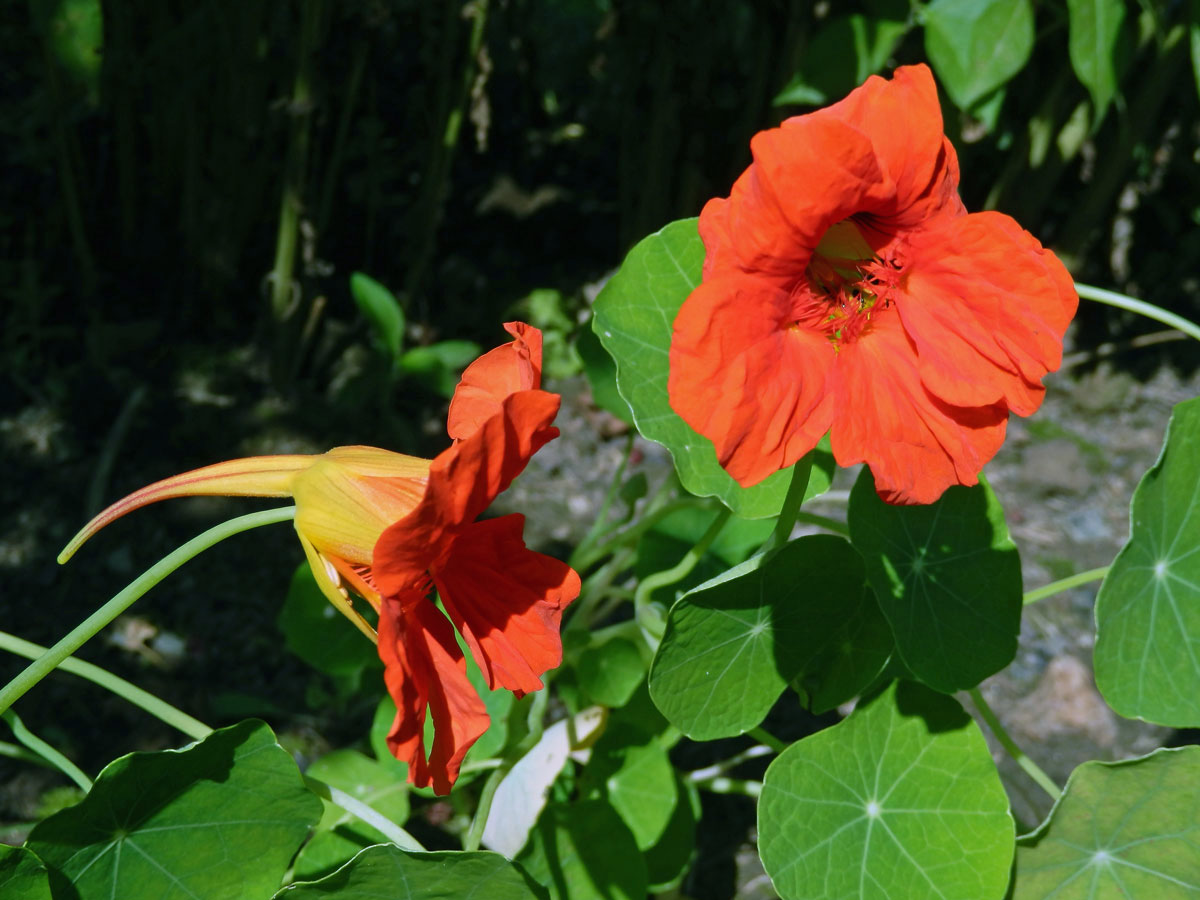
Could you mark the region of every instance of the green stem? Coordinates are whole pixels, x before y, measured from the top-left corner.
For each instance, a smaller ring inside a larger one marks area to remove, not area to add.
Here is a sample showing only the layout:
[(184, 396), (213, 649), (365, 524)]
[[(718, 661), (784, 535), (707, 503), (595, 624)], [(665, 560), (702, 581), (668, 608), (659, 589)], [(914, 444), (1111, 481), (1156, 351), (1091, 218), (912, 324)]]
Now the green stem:
[(697, 788), (714, 793), (742, 795), (757, 798), (761, 793), (763, 787), (762, 782), (729, 778), (725, 776), (717, 776), (694, 783)]
[(724, 775), (729, 771), (747, 761), (776, 753), (774, 749), (763, 744), (757, 744), (732, 757), (701, 769), (689, 772), (686, 776), (687, 780), (696, 784), (705, 783), (716, 777)]
[(579, 560), (585, 556), (589, 547), (603, 534), (609, 511), (620, 489), (622, 479), (634, 445), (633, 432), (627, 438), (625, 451), (609, 485), (599, 510), (588, 532), (576, 547), (567, 563), (577, 570), (580, 568)]
[(1200, 341), (1200, 326), (1190, 321), (1157, 306), (1116, 292), (1105, 290), (1076, 282), (1075, 287), (1080, 297), (1092, 300), (1139, 314), (1172, 327), (1199, 341)]
[(380, 814), (368, 805), (348, 794), (311, 776), (303, 775), (304, 781), (307, 787), (319, 796), (358, 818), (365, 823), (372, 826), (400, 848), (413, 851), (425, 851), (424, 847), (403, 828)]
[(634, 595), (635, 616), (644, 629), (655, 638), (661, 638), (665, 624), (661, 617), (654, 614), (651, 609), (650, 598), (653, 592), (659, 588), (676, 583), (688, 575), (695, 567), (733, 514), (727, 507), (722, 506), (715, 518), (699, 541), (692, 547), (676, 565), (669, 569), (651, 574), (640, 582)]
[(226, 538), (252, 528), (294, 518), (295, 506), (253, 513), (221, 523), (187, 542), (152, 566), (55, 644), (0, 690), (0, 712), (4, 711), (137, 600), (167, 576), (199, 553)]
[(774, 529), (762, 547), (763, 551), (769, 551), (786, 543), (796, 522), (805, 494), (811, 471), (811, 458), (806, 455), (794, 465), (792, 478)]
[(585, 570), (620, 547), (634, 542), (668, 516), (685, 509), (706, 509), (714, 507), (713, 501), (701, 498), (685, 497), (667, 503), (646, 514), (636, 523), (625, 529), (588, 553), (579, 554), (579, 558), (572, 561), (572, 567), (580, 571)]
[[(47, 760), (37, 754), (30, 751), (22, 746), (3, 741), (0, 741), (0, 757), (4, 757), (23, 761), (49, 768), (54, 768)], [(4, 830), (1, 826), (0, 830)]]
[(495, 795), (499, 785), (503, 779), (513, 767), (515, 760), (506, 760), (502, 765), (494, 770), (489, 776), (483, 787), (475, 813), (463, 842), (463, 851), (475, 851), (479, 849)]
[(10, 726), (17, 740), (26, 747), (44, 759), (65, 774), (85, 792), (91, 791), (92, 781), (73, 762), (55, 748), (32, 733), (11, 709), (0, 715)]
[(789, 747), (787, 743), (771, 734), (760, 726), (751, 729), (746, 732), (746, 735), (769, 747), (777, 753), (781, 753)]
[[(117, 695), (192, 738), (199, 741), (208, 736), (213, 729), (166, 702), (100, 667), (69, 656), (58, 665), (59, 669), (89, 680)], [(0, 631), (0, 649), (35, 661), (47, 652), (47, 648)]]
[(1008, 734), (993, 711), (984, 699), (978, 687), (969, 690), (968, 694), (995, 737), (1014, 760), (1052, 799), (1057, 801), (1061, 795), (1061, 790), (1049, 776), (1030, 758), (1020, 749)]
[(1103, 579), (1108, 573), (1110, 566), (1104, 566), (1072, 575), (1025, 593), (1023, 597), (1023, 605), (1029, 605), (1051, 596), (1089, 582)]
[(849, 533), (848, 524), (844, 521), (839, 520), (817, 514), (800, 511), (795, 514), (795, 522), (814, 525), (835, 533), (848, 537)]

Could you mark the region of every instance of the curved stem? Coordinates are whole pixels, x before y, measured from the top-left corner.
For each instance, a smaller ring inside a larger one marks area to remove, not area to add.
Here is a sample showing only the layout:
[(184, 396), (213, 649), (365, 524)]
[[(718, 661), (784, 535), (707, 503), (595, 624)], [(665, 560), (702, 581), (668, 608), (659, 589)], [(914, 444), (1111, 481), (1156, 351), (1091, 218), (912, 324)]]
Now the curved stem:
[(795, 516), (795, 522), (814, 525), (843, 536), (849, 537), (849, 531), (848, 524), (844, 521), (803, 511), (798, 511)]
[(701, 769), (690, 771), (686, 776), (687, 780), (697, 784), (704, 783), (716, 777), (723, 775), (739, 765), (750, 760), (773, 754), (777, 752), (772, 748), (763, 744), (757, 744), (732, 757)]
[(786, 543), (796, 522), (805, 494), (811, 471), (811, 458), (806, 455), (794, 465), (792, 478), (774, 529), (762, 547), (763, 551), (772, 550)]
[(724, 776), (717, 776), (706, 780), (693, 782), (698, 789), (716, 793), (742, 795), (757, 798), (761, 793), (763, 786), (762, 782), (749, 780), (735, 779)]
[(196, 555), (227, 537), (258, 526), (289, 520), (294, 517), (295, 506), (245, 515), (225, 522), (208, 530), (187, 542), (152, 566), (54, 645), (0, 690), (0, 712), (4, 711), (86, 642), (164, 578)]
[(781, 753), (789, 747), (786, 742), (769, 733), (760, 726), (751, 729), (745, 733), (747, 736), (755, 739), (772, 749), (776, 753)]
[(475, 813), (463, 842), (463, 851), (475, 851), (479, 849), (490, 811), (498, 786), (514, 765), (515, 760), (506, 760), (490, 774), (483, 787)]
[(1190, 321), (1157, 306), (1116, 292), (1105, 290), (1076, 282), (1075, 287), (1080, 297), (1092, 300), (1139, 314), (1172, 327), (1200, 341), (1200, 326)]
[(1108, 573), (1110, 566), (1104, 566), (1072, 575), (1025, 593), (1023, 597), (1023, 605), (1029, 605), (1059, 593), (1089, 582), (1103, 579)]
[(1030, 758), (1020, 749), (1008, 734), (990, 707), (984, 699), (978, 687), (968, 690), (969, 695), (995, 737), (1014, 760), (1053, 800), (1057, 801), (1061, 795), (1061, 790), (1049, 776)]
[(85, 792), (90, 791), (93, 783), (84, 772), (58, 750), (35, 735), (28, 729), (14, 711), (8, 710), (0, 715), (10, 726), (17, 740), (22, 744), (66, 775)]
[(303, 775), (306, 786), (316, 794), (375, 828), (403, 850), (424, 851), (424, 847), (403, 828), (380, 814), (368, 805), (341, 790), (308, 775)]
[[(208, 726), (150, 693), (98, 666), (69, 656), (58, 665), (59, 669), (89, 680), (117, 695), (195, 740), (202, 740), (213, 731)], [(0, 630), (0, 649), (34, 660), (46, 653), (47, 648), (32, 642), (27, 641)]]
[(669, 502), (645, 514), (636, 522), (598, 546), (571, 562), (572, 567), (579, 571), (585, 570), (598, 561), (621, 547), (639, 538), (665, 518), (681, 510), (695, 508), (710, 508), (715, 504), (712, 500), (703, 498), (685, 497)]
[(634, 599), (635, 615), (639, 623), (656, 638), (661, 638), (664, 624), (660, 618), (650, 612), (650, 597), (655, 589), (676, 583), (688, 575), (695, 567), (733, 514), (727, 507), (722, 506), (714, 520), (701, 538), (684, 556), (676, 565), (669, 569), (651, 574), (641, 581), (636, 590)]

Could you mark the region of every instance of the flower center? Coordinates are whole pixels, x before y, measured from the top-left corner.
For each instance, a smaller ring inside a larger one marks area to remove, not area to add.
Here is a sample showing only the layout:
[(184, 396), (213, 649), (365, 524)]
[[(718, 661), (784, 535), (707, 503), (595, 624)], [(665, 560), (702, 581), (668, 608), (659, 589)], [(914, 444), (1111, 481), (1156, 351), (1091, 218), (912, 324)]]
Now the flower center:
[(891, 260), (879, 258), (864, 238), (858, 227), (850, 218), (830, 227), (820, 241), (803, 275), (792, 290), (797, 327), (821, 331), (837, 350), (844, 344), (856, 340), (868, 331), (873, 316), (893, 305), (900, 273), (900, 266)]

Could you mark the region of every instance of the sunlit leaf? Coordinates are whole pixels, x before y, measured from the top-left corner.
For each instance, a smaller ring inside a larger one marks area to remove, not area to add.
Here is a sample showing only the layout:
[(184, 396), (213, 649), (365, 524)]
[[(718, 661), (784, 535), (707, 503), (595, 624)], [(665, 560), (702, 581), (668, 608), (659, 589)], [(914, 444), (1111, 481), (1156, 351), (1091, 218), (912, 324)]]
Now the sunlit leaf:
[(288, 649), (317, 669), (330, 675), (347, 676), (381, 665), (374, 645), (340, 613), (336, 610), (320, 590), (307, 563), (301, 563), (294, 573), (284, 602), (277, 619)]
[(546, 808), (533, 831), (529, 844), (517, 860), (536, 881), (548, 887), (551, 900), (645, 900), (647, 889), (647, 875), (645, 863), (632, 835), (612, 807), (602, 800), (588, 800), (567, 806), (555, 804)]
[(1096, 601), (1097, 638), (1094, 651), (1097, 685), (1109, 704), (1121, 715), (1176, 727), (1200, 726), (1200, 603), (1195, 602), (1200, 593), (1200, 402), (1200, 397), (1177, 405), (1170, 420), (1162, 453), (1136, 489), (1131, 506), (1131, 536), (1114, 561)]
[(577, 669), (579, 684), (593, 700), (609, 707), (622, 707), (631, 697), (645, 676), (647, 666), (637, 646), (628, 640), (618, 637), (598, 645), (589, 647), (581, 654)]
[(1006, 82), (1024, 67), (1032, 51), (1034, 40), (1034, 17), (1031, 0), (936, 0), (924, 9), (926, 53), (943, 87), (960, 110), (969, 110), (978, 101)]
[(895, 506), (884, 503), (876, 494), (870, 473), (864, 469), (852, 490), (848, 512), (851, 540), (865, 560), (867, 577), (892, 628), (900, 658), (917, 678), (944, 693), (972, 687), (1010, 662), (1015, 654), (1022, 607), (1021, 563), (1004, 521), (1003, 510), (985, 480), (972, 487), (952, 486), (933, 505)]
[(1122, 43), (1125, 6), (1124, 0), (1068, 0), (1069, 24), (1069, 55), (1073, 69), (1091, 96), (1094, 109), (1094, 124), (1100, 122), (1116, 91), (1124, 50)]
[(639, 850), (649, 850), (661, 839), (674, 813), (675, 806), (680, 799), (675, 772), (665, 750), (652, 735), (633, 724), (613, 723), (603, 734), (592, 749), (583, 780), (584, 790), (599, 788), (633, 834)]
[(122, 900), (158, 900), (170, 897), (265, 897), (275, 890), (300, 843), (321, 815), (321, 801), (305, 787), (295, 763), (264, 723), (249, 720), (213, 733), (208, 738), (184, 750), (129, 754), (109, 764), (97, 778), (92, 790), (78, 805), (51, 816), (33, 829), (27, 842), (52, 872), (71, 884), (81, 900), (118, 897)]
[(1190, 746), (1174, 750), (1160, 749), (1146, 757), (1113, 763), (1088, 761), (1072, 772), (1065, 791), (1044, 824), (1018, 843), (1014, 900), (1106, 900), (1110, 898), (1153, 898), (1157, 900), (1189, 900), (1200, 894), (1200, 748)]
[(716, 496), (745, 519), (778, 515), (791, 478), (790, 470), (777, 473), (752, 488), (742, 489), (718, 464), (712, 442), (696, 433), (670, 407), (667, 391), (669, 365), (668, 356), (675, 314), (698, 282), (705, 253), (694, 218), (674, 222), (636, 244), (595, 302), (592, 326), (605, 349), (616, 360), (618, 389), (630, 407), (640, 434), (664, 445), (670, 451), (683, 486), (696, 496)]
[(841, 723), (795, 743), (772, 762), (765, 775), (758, 810), (759, 848), (764, 866), (783, 900), (820, 897), (824, 900), (927, 900), (1000, 900), (1005, 894), (1013, 852), (1013, 824), (1007, 799), (982, 733), (956, 702), (914, 683), (893, 684)]

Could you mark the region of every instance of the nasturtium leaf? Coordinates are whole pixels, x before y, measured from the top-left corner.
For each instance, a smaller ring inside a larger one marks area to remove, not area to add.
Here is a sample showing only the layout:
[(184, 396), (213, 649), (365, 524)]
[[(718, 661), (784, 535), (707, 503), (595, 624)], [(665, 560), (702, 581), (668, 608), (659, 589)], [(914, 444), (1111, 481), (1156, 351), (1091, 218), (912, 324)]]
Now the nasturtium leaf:
[(267, 897), (275, 890), (302, 840), (321, 815), (321, 801), (304, 785), (295, 763), (264, 723), (249, 720), (216, 732), (184, 750), (129, 754), (105, 766), (88, 795), (77, 805), (47, 818), (33, 829), (26, 843), (53, 873), (73, 886), (80, 899), (118, 897), (124, 900), (197, 897)]
[(1143, 478), (1132, 498), (1130, 539), (1117, 556), (1101, 586), (1096, 603), (1097, 638), (1094, 653), (1097, 685), (1109, 704), (1121, 715), (1175, 727), (1200, 727), (1200, 605), (1196, 599), (1200, 594), (1200, 397), (1175, 406), (1160, 458)]
[(1014, 828), (1006, 796), (982, 733), (956, 702), (910, 681), (891, 684), (841, 723), (798, 741), (775, 758), (765, 774), (758, 812), (759, 850), (765, 868), (783, 900), (820, 897), (824, 900), (999, 900), (1005, 895), (1013, 853)]
[(612, 414), (629, 425), (633, 425), (633, 416), (626, 401), (622, 398), (617, 388), (616, 377), (616, 367), (613, 359), (603, 347), (595, 333), (590, 327), (585, 326), (579, 332), (576, 344), (576, 350), (583, 364), (585, 374), (591, 389), (593, 403), (598, 407)]
[(433, 391), (447, 398), (452, 396), (459, 380), (459, 372), (482, 353), (480, 346), (474, 342), (459, 340), (448, 340), (425, 346), (414, 347), (403, 353), (398, 362), (400, 370)]
[(1094, 110), (1093, 122), (1098, 126), (1116, 91), (1121, 67), (1124, 61), (1123, 28), (1125, 13), (1125, 0), (1068, 0), (1069, 24), (1069, 55), (1074, 72), (1090, 94)]
[(647, 851), (659, 841), (672, 817), (676, 804), (680, 801), (674, 769), (665, 750), (652, 735), (630, 723), (612, 723), (593, 747), (583, 778), (584, 790), (600, 788), (633, 835), (640, 850)]
[(46, 869), (33, 851), (27, 849), (0, 844), (0, 896), (7, 900), (53, 900)]
[(957, 107), (968, 111), (980, 100), (1013, 77), (1028, 61), (1034, 45), (1034, 13), (1030, 0), (936, 0), (924, 9), (925, 43), (926, 53), (942, 85)]
[(320, 671), (333, 676), (351, 676), (367, 668), (381, 667), (375, 645), (334, 608), (321, 591), (311, 573), (309, 566), (305, 561), (295, 570), (284, 602), (277, 619), (288, 649)]
[(618, 389), (632, 410), (640, 434), (665, 446), (670, 451), (683, 486), (697, 496), (716, 496), (742, 518), (761, 518), (778, 514), (792, 476), (790, 470), (780, 471), (754, 487), (743, 489), (718, 464), (712, 442), (698, 434), (671, 409), (668, 396), (669, 351), (676, 312), (699, 282), (705, 251), (698, 234), (696, 218), (673, 222), (636, 244), (595, 301), (592, 326), (604, 347), (616, 360)]
[(695, 785), (676, 772), (674, 776), (678, 794), (678, 799), (673, 808), (672, 815), (656, 844), (644, 852), (648, 875), (650, 891), (655, 894), (667, 892), (678, 887), (685, 875), (696, 849), (696, 825), (701, 815), (699, 792)]
[(545, 900), (547, 893), (516, 864), (493, 852), (417, 852), (403, 850), (393, 845), (379, 845), (365, 849), (335, 872), (320, 880), (292, 884), (275, 894), (273, 900), (314, 900), (334, 895), (340, 900), (511, 900)]
[(625, 638), (617, 637), (598, 645), (589, 647), (581, 654), (577, 669), (579, 684), (594, 701), (609, 707), (621, 707), (630, 699), (645, 676), (647, 666), (635, 644)]
[(899, 657), (916, 678), (945, 693), (970, 688), (1008, 664), (1015, 656), (1022, 606), (1022, 581), (1018, 552), (1010, 538), (1000, 504), (984, 480), (972, 487), (951, 486), (935, 504), (916, 506), (892, 506), (878, 499), (869, 471), (863, 470), (852, 490), (847, 514), (852, 542), (865, 559), (867, 577), (892, 628)]
[[(352, 749), (335, 750), (313, 762), (306, 771), (308, 775), (343, 791), (366, 804), (381, 815), (401, 826), (409, 816), (408, 784), (405, 779), (377, 762)], [(326, 802), (324, 815), (313, 838), (303, 847), (294, 865), (294, 874), (297, 879), (308, 879), (330, 873), (368, 846), (387, 842), (388, 838), (376, 829), (331, 803)]]
[(393, 360), (399, 360), (405, 329), (405, 316), (402, 308), (390, 290), (380, 283), (360, 272), (354, 272), (350, 279), (351, 294), (360, 311), (371, 325), (380, 348), (389, 354)]
[(1018, 842), (1013, 900), (1106, 900), (1110, 898), (1154, 898), (1158, 900), (1183, 900), (1200, 894), (1200, 748), (1190, 746), (1177, 749), (1160, 749), (1146, 757), (1112, 763), (1089, 761), (1074, 770), (1062, 795), (1044, 824)]
[(882, 613), (869, 586), (864, 585), (856, 604), (852, 601), (845, 603), (840, 620), (817, 638), (793, 683), (812, 712), (819, 714), (829, 711), (854, 698), (865, 689), (880, 675), (894, 650), (895, 644), (890, 627)]
[(829, 535), (812, 535), (792, 541), (771, 554), (753, 558), (683, 596), (669, 611), (666, 631), (650, 671), (649, 686), (652, 699), (671, 723), (696, 741), (739, 735), (759, 725), (787, 685), (825, 648), (828, 637), (859, 606), (864, 588), (863, 564), (857, 552), (843, 539)]
[(516, 859), (537, 882), (548, 887), (551, 900), (644, 900), (647, 892), (647, 874), (645, 862), (632, 835), (612, 806), (601, 800), (586, 800), (570, 805), (554, 804), (543, 810), (527, 846)]

